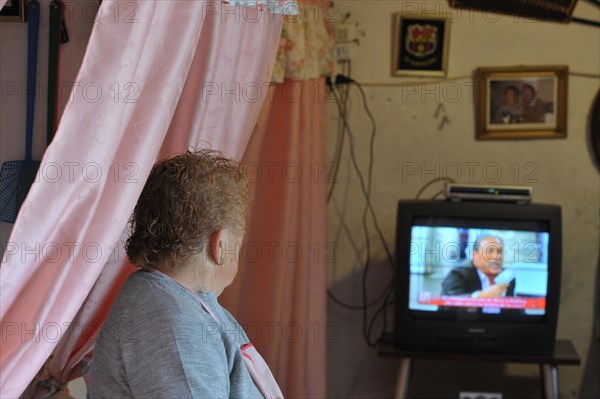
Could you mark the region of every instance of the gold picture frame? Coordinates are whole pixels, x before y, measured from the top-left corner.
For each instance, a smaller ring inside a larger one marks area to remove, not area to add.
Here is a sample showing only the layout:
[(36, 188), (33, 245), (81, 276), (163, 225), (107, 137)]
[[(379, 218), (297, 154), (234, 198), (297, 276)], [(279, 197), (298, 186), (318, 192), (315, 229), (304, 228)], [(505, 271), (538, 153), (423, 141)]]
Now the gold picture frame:
[(393, 16), (392, 65), (391, 76), (400, 76), (445, 77), (447, 72), (450, 30), (450, 25), (447, 19), (427, 16), (413, 15), (406, 15), (396, 12)]
[(25, 5), (26, 0), (7, 0), (6, 2), (0, 11), (0, 22), (26, 22), (26, 18)]
[(538, 66), (492, 67), (478, 68), (475, 75), (476, 101), (476, 136), (477, 140), (560, 138), (566, 138), (567, 130), (568, 66), (564, 65), (556, 66)]

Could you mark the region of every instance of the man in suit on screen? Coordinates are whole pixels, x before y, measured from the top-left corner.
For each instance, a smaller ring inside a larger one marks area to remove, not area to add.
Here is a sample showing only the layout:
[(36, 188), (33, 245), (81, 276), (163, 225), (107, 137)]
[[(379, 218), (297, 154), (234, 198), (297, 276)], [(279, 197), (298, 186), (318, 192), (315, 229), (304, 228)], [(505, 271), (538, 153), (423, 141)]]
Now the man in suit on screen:
[(505, 296), (514, 296), (515, 280), (514, 278), (508, 283), (495, 282), (495, 278), (503, 271), (503, 242), (501, 238), (493, 236), (483, 236), (478, 238), (473, 248), (471, 265), (461, 267), (457, 267), (450, 271), (442, 283), (442, 290), (441, 295), (452, 295), (469, 296), (477, 298), (497, 298)]

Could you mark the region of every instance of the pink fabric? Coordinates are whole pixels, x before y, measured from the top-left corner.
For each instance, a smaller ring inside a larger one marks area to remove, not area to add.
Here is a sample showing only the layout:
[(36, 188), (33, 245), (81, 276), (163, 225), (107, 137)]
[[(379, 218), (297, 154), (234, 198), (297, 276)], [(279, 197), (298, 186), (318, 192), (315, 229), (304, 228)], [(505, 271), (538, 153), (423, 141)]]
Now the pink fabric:
[[(241, 157), (264, 98), (244, 97), (243, 87), (251, 85), (263, 86), (269, 79), (281, 28), (281, 15), (262, 16), (259, 20), (236, 22), (235, 18), (221, 18), (224, 11), (220, 2), (139, 0), (127, 4), (136, 6), (135, 21), (115, 20), (113, 10), (118, 0), (103, 0), (72, 96), (63, 114), (55, 139), (44, 156), (38, 178), (20, 212), (7, 247), (0, 271), (0, 315), (2, 322), (2, 349), (0, 353), (0, 397), (18, 397), (56, 346), (61, 336), (68, 341), (62, 343), (52, 368), (57, 379), (63, 383), (78, 372), (73, 368), (91, 348), (98, 328), (123, 281), (131, 270), (123, 263), (124, 251), (117, 245), (151, 168), (157, 158), (185, 150), (186, 145), (203, 141), (233, 157)], [(238, 96), (222, 94), (225, 88), (238, 91)], [(207, 90), (207, 83), (214, 84), (219, 91)]]
[(0, 0), (0, 9), (2, 9), (2, 8), (7, 1), (8, 0)]
[(247, 334), (271, 368), (286, 397), (307, 398), (326, 398), (326, 344), (331, 333), (326, 322), (326, 266), (333, 260), (334, 252), (327, 242), (326, 185), (328, 174), (324, 126), (324, 78), (298, 82), (288, 80), (274, 89), (272, 100), (264, 105), (243, 159), (256, 190), (246, 226), (247, 232), (241, 251), (238, 275), (231, 286), (221, 295), (220, 300), (235, 316), (246, 329)]
[(242, 346), (241, 349), (245, 364), (249, 372), (255, 383), (265, 398), (269, 399), (282, 398), (284, 397), (268, 366), (262, 357), (251, 343)]

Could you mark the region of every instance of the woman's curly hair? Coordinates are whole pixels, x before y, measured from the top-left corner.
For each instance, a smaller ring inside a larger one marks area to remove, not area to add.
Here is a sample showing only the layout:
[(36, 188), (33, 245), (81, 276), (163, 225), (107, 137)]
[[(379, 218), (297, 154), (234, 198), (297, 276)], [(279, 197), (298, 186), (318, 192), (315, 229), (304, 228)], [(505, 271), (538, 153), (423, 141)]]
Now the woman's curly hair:
[(165, 267), (173, 267), (180, 261), (202, 252), (211, 234), (218, 229), (227, 228), (236, 228), (243, 229), (248, 203), (248, 181), (238, 163), (224, 157), (221, 153), (209, 150), (192, 151), (161, 161), (154, 165), (129, 222), (132, 233), (127, 241), (126, 250), (130, 261), (139, 267), (158, 269)]

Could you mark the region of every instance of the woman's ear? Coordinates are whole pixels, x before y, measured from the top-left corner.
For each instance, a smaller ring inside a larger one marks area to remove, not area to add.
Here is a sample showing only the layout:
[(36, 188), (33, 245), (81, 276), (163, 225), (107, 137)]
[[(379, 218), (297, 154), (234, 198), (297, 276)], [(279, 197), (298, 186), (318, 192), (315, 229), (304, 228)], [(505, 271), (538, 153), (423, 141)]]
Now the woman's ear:
[(217, 265), (223, 264), (225, 252), (224, 251), (225, 244), (224, 239), (224, 232), (222, 229), (218, 229), (211, 234), (208, 245), (208, 251), (209, 259)]

